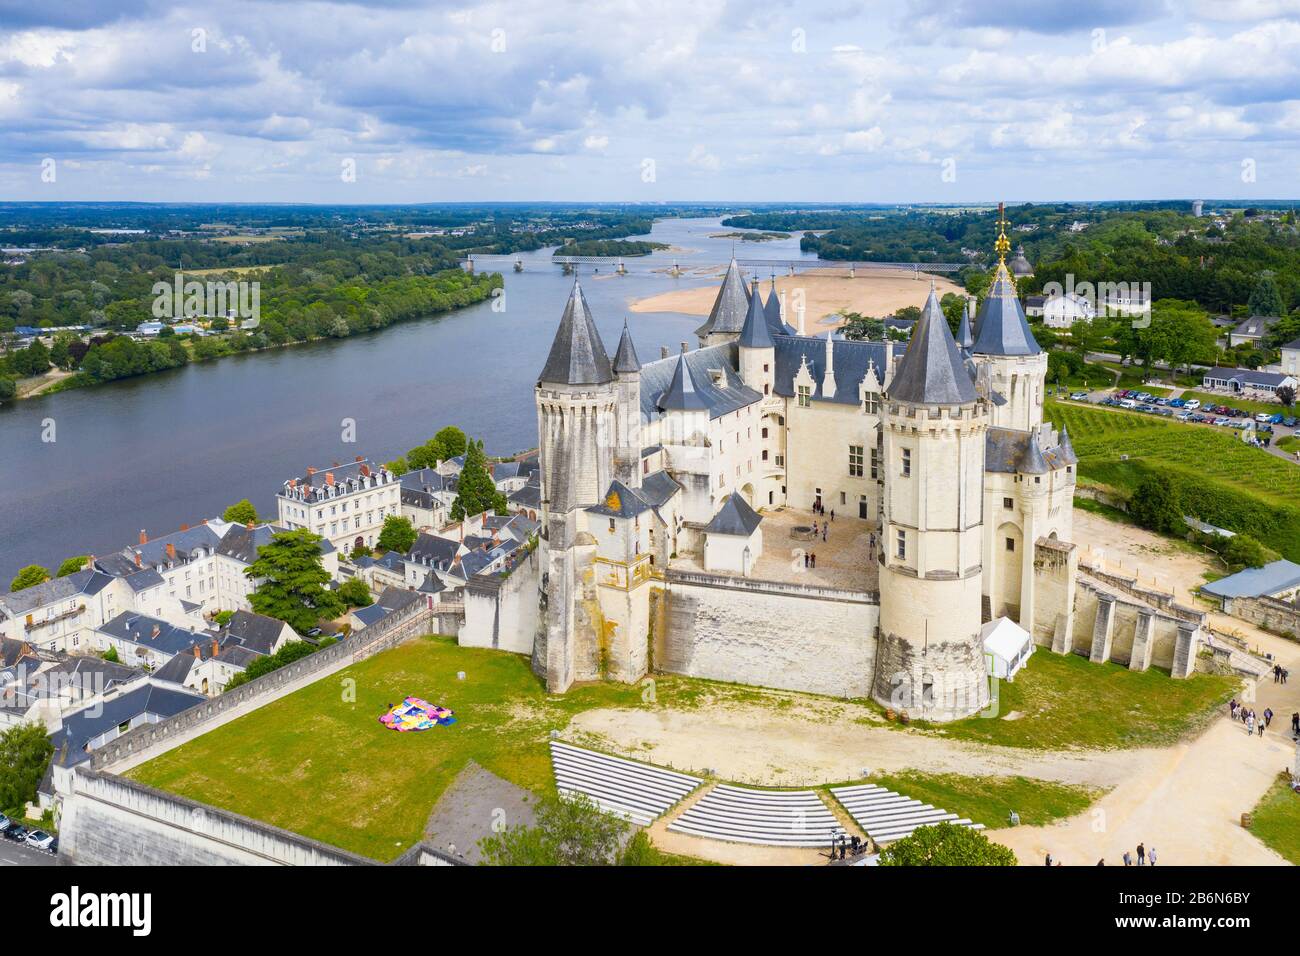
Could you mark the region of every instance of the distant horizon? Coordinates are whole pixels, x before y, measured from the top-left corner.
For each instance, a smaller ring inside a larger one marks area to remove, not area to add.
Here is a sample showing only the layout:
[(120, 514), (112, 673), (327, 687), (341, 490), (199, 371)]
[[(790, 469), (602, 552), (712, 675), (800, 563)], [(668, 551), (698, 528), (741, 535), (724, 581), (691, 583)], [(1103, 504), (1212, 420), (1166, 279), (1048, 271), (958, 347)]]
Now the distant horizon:
[(1247, 199), (1228, 197), (1199, 197), (1178, 197), (1086, 199), (979, 199), (964, 201), (897, 200), (891, 201), (764, 199), (760, 200), (732, 200), (532, 199), (431, 200), (352, 202), (307, 200), (284, 201), (228, 200), (40, 199), (0, 199), (0, 207), (37, 205), (50, 207), (74, 205), (125, 206), (212, 206), (374, 208), (426, 206), (430, 207), (531, 206), (637, 206), (670, 208), (677, 207), (799, 207), (882, 208), (909, 207), (952, 208), (979, 206), (996, 207), (1000, 202), (1009, 207), (1029, 205), (1084, 205), (1182, 203), (1200, 202), (1210, 205), (1266, 206), (1291, 203), (1300, 204), (1300, 197), (1255, 197)]

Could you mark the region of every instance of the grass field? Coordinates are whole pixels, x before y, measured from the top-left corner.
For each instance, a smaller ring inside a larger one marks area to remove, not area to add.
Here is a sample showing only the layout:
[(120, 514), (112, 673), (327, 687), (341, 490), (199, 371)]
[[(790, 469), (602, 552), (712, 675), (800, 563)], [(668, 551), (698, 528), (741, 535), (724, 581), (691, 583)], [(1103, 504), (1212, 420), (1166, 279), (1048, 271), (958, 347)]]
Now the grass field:
[(1186, 505), (1200, 519), (1232, 530), (1249, 533), (1287, 558), (1300, 559), (1300, 466), (1244, 443), (1232, 434), (1207, 426), (1190, 425), (1147, 415), (1102, 409), (1048, 400), (1044, 408), (1054, 424), (1067, 426), (1079, 460), (1079, 477), (1131, 491), (1147, 471), (1156, 471), (1176, 481)]
[(1300, 795), (1291, 791), (1286, 775), (1281, 775), (1252, 811), (1251, 832), (1264, 843), (1293, 864), (1300, 865)]
[(1237, 678), (1205, 674), (1186, 680), (1175, 680), (1154, 668), (1145, 672), (1132, 671), (1118, 663), (1093, 664), (1079, 655), (1059, 655), (1040, 648), (1014, 682), (1000, 682), (999, 716), (993, 719), (976, 717), (941, 725), (929, 725), (927, 729), (946, 737), (998, 745), (1051, 750), (1127, 748), (1170, 744), (1201, 727), (1217, 705), (1226, 700), (1241, 686)]
[(1022, 825), (1043, 825), (1081, 813), (1104, 794), (1101, 790), (1022, 777), (968, 776), (953, 774), (927, 774), (915, 771), (905, 771), (900, 773), (877, 775), (870, 778), (871, 782), (993, 828), (1006, 827), (1011, 809), (1019, 813)]

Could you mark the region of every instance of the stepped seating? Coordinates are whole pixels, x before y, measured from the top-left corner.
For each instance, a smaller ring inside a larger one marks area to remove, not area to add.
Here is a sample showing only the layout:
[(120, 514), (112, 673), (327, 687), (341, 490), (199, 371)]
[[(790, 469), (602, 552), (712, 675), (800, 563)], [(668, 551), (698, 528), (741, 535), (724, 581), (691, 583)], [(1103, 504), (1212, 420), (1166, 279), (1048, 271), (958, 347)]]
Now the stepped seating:
[(920, 827), (942, 822), (948, 822), (978, 830), (984, 826), (918, 800), (912, 799), (873, 784), (831, 788), (831, 792), (869, 836), (877, 843), (886, 843), (909, 836)]
[(843, 828), (815, 791), (768, 791), (718, 785), (667, 826), (670, 831), (732, 842), (793, 847), (828, 847), (834, 834), (843, 832)]
[(692, 776), (552, 741), (550, 747), (557, 790), (562, 794), (582, 793), (603, 810), (620, 816), (640, 826), (647, 826), (700, 785), (703, 780)]

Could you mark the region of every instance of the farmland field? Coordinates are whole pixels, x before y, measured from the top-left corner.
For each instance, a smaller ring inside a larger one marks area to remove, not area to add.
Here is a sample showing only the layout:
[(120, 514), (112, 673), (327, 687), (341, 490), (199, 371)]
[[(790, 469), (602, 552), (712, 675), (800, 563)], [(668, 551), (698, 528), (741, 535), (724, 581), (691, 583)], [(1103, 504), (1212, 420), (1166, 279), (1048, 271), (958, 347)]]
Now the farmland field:
[(1056, 426), (1066, 425), (1079, 459), (1080, 478), (1131, 492), (1147, 471), (1168, 476), (1178, 488), (1185, 508), (1198, 518), (1232, 530), (1249, 533), (1291, 560), (1300, 560), (1300, 466), (1246, 444), (1235, 435), (1207, 426), (1188, 425), (1150, 416), (1047, 401), (1045, 411)]

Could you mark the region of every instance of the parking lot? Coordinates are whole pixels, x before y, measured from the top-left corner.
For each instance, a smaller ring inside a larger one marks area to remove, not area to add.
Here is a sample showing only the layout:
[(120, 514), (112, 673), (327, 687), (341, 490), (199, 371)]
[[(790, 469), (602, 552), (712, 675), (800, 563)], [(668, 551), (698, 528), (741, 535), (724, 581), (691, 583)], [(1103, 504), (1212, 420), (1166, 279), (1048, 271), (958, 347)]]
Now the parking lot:
[(0, 865), (50, 865), (57, 862), (57, 839), (43, 830), (15, 822), (3, 814), (0, 814)]
[[(1295, 434), (1300, 421), (1293, 410), (1281, 408), (1275, 413), (1255, 413), (1228, 405), (1193, 398), (1185, 399), (1178, 397), (1182, 390), (1172, 389), (1169, 395), (1159, 395), (1140, 389), (1110, 389), (1088, 392), (1076, 390), (1069, 393), (1068, 400), (1166, 418), (1184, 423), (1236, 430), (1253, 430), (1252, 441), (1282, 457), (1291, 458), (1296, 457), (1273, 447), (1273, 442), (1282, 437)], [(1232, 397), (1224, 395), (1223, 403), (1232, 401)]]

